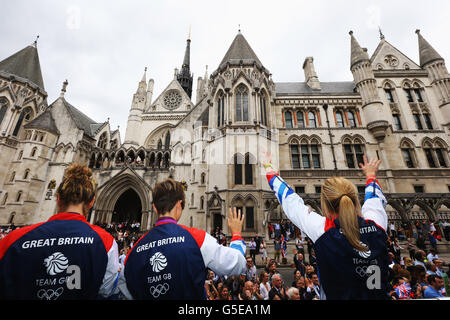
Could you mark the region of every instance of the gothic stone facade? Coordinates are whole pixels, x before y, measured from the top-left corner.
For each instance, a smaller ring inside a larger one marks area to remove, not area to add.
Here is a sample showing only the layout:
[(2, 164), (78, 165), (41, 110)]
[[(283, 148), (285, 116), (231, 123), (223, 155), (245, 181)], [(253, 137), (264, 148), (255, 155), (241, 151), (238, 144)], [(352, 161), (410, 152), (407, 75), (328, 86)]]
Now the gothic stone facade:
[(133, 97), (123, 144), (118, 130), (112, 130), (108, 121), (97, 123), (66, 101), (66, 81), (59, 97), (48, 106), (36, 46), (29, 46), (0, 62), (0, 210), (0, 224), (29, 224), (48, 219), (56, 211), (54, 195), (55, 188), (61, 181), (65, 167), (74, 162), (89, 165), (94, 171), (98, 186), (97, 200), (88, 220), (92, 222), (109, 222), (116, 219), (117, 204), (126, 191), (132, 190), (137, 196), (139, 218), (143, 229), (149, 229), (156, 220), (151, 203), (151, 190), (155, 183), (170, 177), (186, 182), (186, 207), (180, 223), (211, 231), (219, 225), (227, 232), (226, 217), (228, 208), (235, 206), (246, 212), (244, 236), (267, 235), (267, 222), (283, 218), (282, 210), (269, 188), (260, 164), (264, 154), (270, 153), (274, 164), (285, 178), (315, 211), (320, 212), (320, 187), (326, 178), (335, 175), (342, 176), (352, 181), (362, 192), (366, 181), (358, 165), (364, 154), (382, 159), (379, 180), (388, 199), (388, 215), (391, 220), (409, 222), (420, 219), (450, 219), (450, 170), (449, 147), (450, 121), (450, 78), (443, 59), (418, 32), (420, 63), (415, 63), (382, 37), (379, 45), (371, 57), (350, 32), (350, 67), (354, 82), (321, 82), (315, 70), (313, 57), (306, 57), (303, 64), (304, 82), (274, 82), (269, 70), (263, 65), (242, 34), (238, 34), (216, 70), (197, 79), (196, 102), (192, 100), (192, 75), (190, 71), (190, 39), (188, 39), (181, 71), (175, 69), (174, 78), (157, 98), (153, 99), (153, 78), (147, 82), (145, 72)]

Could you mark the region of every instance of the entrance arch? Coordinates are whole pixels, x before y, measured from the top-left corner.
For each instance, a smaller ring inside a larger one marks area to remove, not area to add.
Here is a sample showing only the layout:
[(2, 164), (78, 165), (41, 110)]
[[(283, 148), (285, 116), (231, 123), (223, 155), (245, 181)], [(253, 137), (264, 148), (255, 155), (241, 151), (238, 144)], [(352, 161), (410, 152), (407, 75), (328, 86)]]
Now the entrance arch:
[(141, 222), (142, 218), (142, 205), (141, 200), (138, 194), (131, 188), (123, 192), (118, 199), (115, 205), (111, 221), (119, 223), (123, 222), (127, 222), (130, 224), (136, 222), (136, 221)]
[[(123, 222), (127, 221), (118, 221), (117, 219), (121, 217), (117, 213), (117, 218), (113, 216), (117, 208), (122, 208), (122, 203), (125, 203), (127, 198), (132, 201), (134, 210), (133, 216), (140, 218), (141, 229), (145, 230), (149, 228), (151, 223), (151, 187), (138, 175), (131, 168), (126, 168), (115, 176), (110, 180), (98, 188), (97, 200), (94, 207), (94, 212), (91, 218), (91, 223), (111, 223), (112, 221)], [(123, 211), (127, 209), (119, 209)], [(140, 216), (138, 211), (140, 209)]]

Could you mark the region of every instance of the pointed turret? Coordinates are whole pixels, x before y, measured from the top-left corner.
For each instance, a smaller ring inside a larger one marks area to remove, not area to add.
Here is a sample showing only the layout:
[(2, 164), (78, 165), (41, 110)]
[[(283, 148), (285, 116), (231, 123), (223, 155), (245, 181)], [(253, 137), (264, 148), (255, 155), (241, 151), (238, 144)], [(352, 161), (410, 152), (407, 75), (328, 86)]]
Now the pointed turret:
[(192, 96), (193, 76), (190, 71), (190, 45), (191, 41), (190, 36), (190, 31), (189, 33), (184, 58), (181, 70), (176, 76), (180, 84), (189, 97), (190, 99)]
[(139, 136), (139, 129), (142, 122), (142, 114), (146, 106), (147, 94), (147, 88), (146, 75), (147, 67), (145, 67), (144, 74), (138, 86), (136, 93), (134, 94), (132, 103), (128, 119), (126, 131), (124, 144), (126, 147), (133, 146), (138, 146)]
[(34, 85), (45, 91), (43, 79), (41, 70), (37, 48), (36, 41), (33, 46), (30, 45), (12, 55), (4, 60), (0, 61), (0, 72), (19, 77), (33, 85)]
[(439, 54), (423, 37), (420, 33), (420, 29), (415, 31), (418, 36), (420, 63), (422, 68), (428, 71), (428, 74), (431, 81), (431, 85), (435, 88), (435, 92), (437, 96), (442, 116), (443, 125), (450, 126), (450, 77), (444, 59)]
[(351, 39), (351, 68), (357, 90), (361, 97), (363, 105), (363, 109), (366, 119), (370, 119), (367, 125), (368, 129), (377, 140), (383, 141), (386, 135), (386, 131), (389, 123), (385, 119), (385, 115), (383, 112), (383, 104), (378, 94), (377, 85), (370, 59), (366, 49), (361, 48), (361, 47), (353, 35), (352, 31), (349, 32)]
[(432, 63), (432, 62), (440, 60), (444, 60), (439, 54), (423, 37), (420, 32), (420, 30), (416, 30), (416, 33), (418, 36), (419, 49), (420, 65), (422, 68), (428, 64)]
[(365, 61), (370, 61), (368, 54), (366, 49), (361, 48), (361, 47), (356, 39), (353, 35), (353, 31), (350, 31), (349, 33), (351, 37), (351, 59), (350, 68), (352, 69), (354, 65), (360, 62)]

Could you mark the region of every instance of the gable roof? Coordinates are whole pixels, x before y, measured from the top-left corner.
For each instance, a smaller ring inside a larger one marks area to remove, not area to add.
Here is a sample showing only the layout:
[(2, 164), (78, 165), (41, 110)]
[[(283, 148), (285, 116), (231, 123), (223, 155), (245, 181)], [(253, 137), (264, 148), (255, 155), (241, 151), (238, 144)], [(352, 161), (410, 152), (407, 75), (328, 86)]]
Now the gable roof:
[(86, 135), (92, 138), (94, 138), (97, 129), (104, 125), (104, 123), (98, 123), (90, 118), (75, 107), (66, 101), (64, 97), (60, 97), (56, 100), (50, 105), (50, 109), (54, 103), (60, 100), (74, 122), (78, 129), (83, 130)]
[(29, 81), (30, 82), (45, 91), (43, 79), (38, 55), (37, 48), (33, 46), (28, 46), (23, 49), (15, 53), (9, 57), (1, 61), (0, 62), (0, 70), (9, 74), (14, 75)]
[(371, 57), (370, 60), (372, 64), (375, 62), (383, 48), (387, 47), (398, 54), (399, 55), (412, 64), (412, 67), (419, 69), (421, 68), (411, 59), (404, 54), (398, 49), (390, 43), (384, 39), (382, 39), (374, 52)]
[(49, 109), (47, 109), (47, 110), (28, 123), (23, 127), (28, 128), (33, 128), (42, 129), (56, 134), (59, 135), (59, 131), (57, 128), (56, 124), (52, 115)]

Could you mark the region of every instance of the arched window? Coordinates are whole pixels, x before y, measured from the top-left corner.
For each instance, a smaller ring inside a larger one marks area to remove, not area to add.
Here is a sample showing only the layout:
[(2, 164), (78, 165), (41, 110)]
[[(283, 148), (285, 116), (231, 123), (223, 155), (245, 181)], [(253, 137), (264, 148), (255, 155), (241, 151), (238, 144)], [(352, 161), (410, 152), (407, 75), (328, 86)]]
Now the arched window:
[(118, 145), (118, 143), (117, 139), (113, 139), (111, 142), (111, 146), (110, 149), (113, 150), (117, 149)]
[(13, 223), (16, 213), (17, 212), (12, 212), (9, 219), (8, 223), (11, 225)]
[(285, 122), (285, 127), (288, 128), (293, 128), (293, 119), (291, 111), (286, 111), (284, 112)]
[(225, 97), (223, 93), (224, 92), (221, 92), (218, 99), (217, 104), (218, 108), (217, 109), (217, 126), (220, 127), (224, 125), (225, 125), (224, 112), (225, 114), (225, 106), (224, 101), (225, 103)]
[(21, 160), (23, 155), (23, 151), (22, 149), (19, 153), (17, 160)]
[(246, 201), (246, 202), (244, 210), (245, 212), (245, 229), (248, 230), (253, 230), (255, 226), (255, 218), (254, 209), (255, 205), (253, 200), (250, 199)]
[(363, 163), (363, 159), (364, 151), (363, 144), (357, 139), (356, 138), (353, 144), (349, 139), (346, 139), (343, 144), (344, 150), (345, 155), (348, 168), (359, 168), (359, 163)]
[(13, 136), (17, 136), (24, 120), (28, 122), (29, 121), (31, 120), (32, 115), (32, 111), (31, 107), (27, 107), (21, 112), (18, 120), (16, 124), (15, 128), (13, 132)]
[(11, 174), (9, 182), (14, 182), (16, 172), (14, 170)]
[(8, 193), (5, 193), (4, 198), (3, 196), (2, 204), (3, 206), (7, 204), (6, 203), (8, 198)]
[(23, 192), (21, 191), (20, 190), (17, 194), (16, 202), (20, 202)]
[(30, 171), (29, 169), (26, 169), (23, 179), (25, 180), (28, 179)]
[(244, 85), (240, 85), (237, 89), (236, 96), (236, 121), (248, 121), (248, 93), (247, 89)]
[(421, 90), (420, 88), (415, 88), (413, 89), (417, 102), (421, 102), (420, 103), (424, 102), (422, 95)]
[(4, 97), (0, 97), (0, 126), (3, 120), (5, 115), (8, 108), (8, 99)]
[(262, 125), (267, 126), (267, 111), (266, 102), (266, 98), (264, 94), (261, 94), (260, 97), (260, 103), (261, 121)]
[(427, 128), (427, 129), (432, 130), (433, 128), (433, 127), (430, 116), (428, 113), (424, 112), (422, 113), (425, 124)]
[(36, 154), (37, 149), (38, 148), (34, 147), (31, 152), (30, 155), (32, 157), (34, 157)]
[(438, 142), (434, 143), (434, 145), (429, 141), (428, 141), (424, 143), (423, 147), (428, 164), (430, 168), (438, 168), (436, 167), (448, 168), (449, 166), (449, 161), (447, 157), (447, 149), (443, 144), (438, 141)]
[(434, 159), (433, 154), (433, 148), (431, 144), (432, 143), (426, 142), (423, 147), (424, 152), (427, 159), (428, 164), (430, 168), (436, 168), (437, 166)]
[(342, 128), (344, 127), (344, 121), (343, 116), (341, 111), (336, 111), (335, 116), (336, 114), (336, 123), (337, 127)]
[(253, 162), (254, 164), (253, 157), (252, 158), (250, 154), (247, 154), (245, 158), (245, 184), (248, 185), (252, 185), (253, 183)]
[(191, 205), (193, 208), (194, 204), (194, 193), (192, 193), (191, 196)]
[(207, 174), (203, 173), (201, 175), (201, 184), (204, 185), (205, 183), (205, 179), (206, 175)]
[(394, 128), (397, 130), (403, 130), (403, 129), (401, 121), (400, 116), (397, 112), (393, 112), (392, 115), (394, 122)]
[(405, 141), (401, 145), (402, 154), (406, 165), (409, 168), (414, 168), (416, 167), (415, 163), (415, 158), (414, 147), (409, 143)]
[(305, 126), (305, 122), (304, 115), (303, 111), (297, 111), (296, 115), (297, 119), (297, 127), (300, 128), (304, 128)]
[(170, 148), (170, 140), (171, 136), (170, 135), (170, 131), (168, 131), (165, 138), (165, 148), (166, 150)]
[(309, 127), (312, 128), (316, 128), (317, 126), (316, 120), (316, 116), (315, 112), (311, 111), (308, 112)]
[[(292, 165), (294, 169), (301, 168), (308, 169), (315, 168), (313, 169), (321, 168), (320, 151), (320, 146), (319, 142), (315, 139), (309, 141), (305, 138), (303, 138), (299, 145), (297, 140), (293, 140), (291, 143), (291, 151)], [(301, 156), (301, 162), (299, 161)]]
[(418, 113), (414, 112), (413, 114), (413, 118), (415, 123), (418, 130), (423, 130), (423, 126), (421, 121), (420, 116)]
[(242, 185), (243, 183), (243, 173), (242, 175), (243, 167), (244, 162), (245, 164), (244, 157), (240, 154), (236, 154), (234, 157), (234, 184), (237, 185)]
[(157, 149), (160, 150), (162, 149), (162, 143), (161, 139), (158, 140)]
[(384, 88), (384, 89), (386, 96), (387, 100), (391, 103), (395, 103), (395, 101), (393, 93), (393, 89), (389, 87), (388, 87)]
[(203, 210), (204, 208), (204, 198), (202, 195), (200, 198), (200, 209)]
[(107, 133), (105, 132), (103, 132), (99, 139), (98, 144), (97, 146), (102, 149), (106, 149), (107, 143)]

